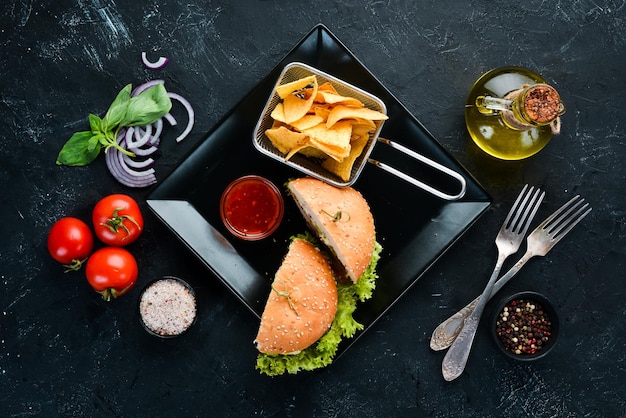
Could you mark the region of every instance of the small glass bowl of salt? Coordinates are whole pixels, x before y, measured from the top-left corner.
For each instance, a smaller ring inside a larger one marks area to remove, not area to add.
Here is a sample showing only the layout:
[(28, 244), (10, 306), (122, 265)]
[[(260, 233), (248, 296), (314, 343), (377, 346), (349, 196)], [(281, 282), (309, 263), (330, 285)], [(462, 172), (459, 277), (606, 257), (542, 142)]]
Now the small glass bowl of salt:
[(195, 323), (197, 314), (195, 293), (192, 287), (182, 279), (172, 276), (165, 276), (147, 284), (143, 290), (139, 299), (139, 310), (141, 323), (149, 334), (163, 338), (171, 338), (176, 337), (184, 333)]

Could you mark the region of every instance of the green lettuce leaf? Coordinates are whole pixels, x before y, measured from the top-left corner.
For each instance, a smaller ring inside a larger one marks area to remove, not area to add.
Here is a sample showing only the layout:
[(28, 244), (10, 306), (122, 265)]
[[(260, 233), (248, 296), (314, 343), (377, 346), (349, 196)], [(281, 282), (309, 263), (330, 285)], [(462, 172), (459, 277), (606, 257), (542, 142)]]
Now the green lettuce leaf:
[[(376, 266), (380, 258), (382, 247), (379, 243), (375, 243), (375, 250), (367, 270), (356, 284), (346, 284), (338, 283), (337, 287), (338, 293), (338, 303), (336, 315), (329, 331), (314, 344), (297, 354), (289, 355), (272, 355), (260, 353), (257, 358), (256, 369), (269, 376), (281, 375), (285, 373), (295, 374), (301, 371), (308, 371), (324, 367), (332, 363), (339, 345), (344, 338), (352, 338), (358, 331), (363, 329), (363, 325), (359, 323), (353, 318), (353, 314), (357, 307), (357, 302), (371, 298), (376, 285)], [(310, 241), (314, 240), (310, 234), (299, 236)]]

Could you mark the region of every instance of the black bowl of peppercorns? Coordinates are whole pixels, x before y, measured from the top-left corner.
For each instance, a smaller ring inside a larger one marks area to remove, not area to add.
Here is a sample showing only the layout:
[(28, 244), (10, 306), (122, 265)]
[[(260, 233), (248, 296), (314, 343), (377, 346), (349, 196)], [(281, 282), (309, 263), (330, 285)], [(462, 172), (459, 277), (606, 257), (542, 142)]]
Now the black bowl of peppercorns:
[(559, 324), (557, 312), (552, 302), (542, 294), (530, 291), (523, 291), (507, 297), (501, 300), (494, 311), (492, 322), (492, 332), (496, 343), (503, 353), (514, 359), (522, 361), (531, 361), (544, 357), (556, 344), (559, 334)]

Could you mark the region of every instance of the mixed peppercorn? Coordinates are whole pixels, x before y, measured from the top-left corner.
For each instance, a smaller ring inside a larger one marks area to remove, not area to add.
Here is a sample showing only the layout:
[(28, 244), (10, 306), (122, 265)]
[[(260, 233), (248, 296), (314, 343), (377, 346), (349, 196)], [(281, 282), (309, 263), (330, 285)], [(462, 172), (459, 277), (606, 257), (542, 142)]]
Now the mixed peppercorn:
[(507, 303), (503, 309), (498, 315), (496, 323), (496, 333), (506, 350), (516, 355), (532, 355), (537, 353), (545, 347), (551, 337), (552, 327), (551, 320), (541, 304), (535, 301), (528, 299), (516, 299)]

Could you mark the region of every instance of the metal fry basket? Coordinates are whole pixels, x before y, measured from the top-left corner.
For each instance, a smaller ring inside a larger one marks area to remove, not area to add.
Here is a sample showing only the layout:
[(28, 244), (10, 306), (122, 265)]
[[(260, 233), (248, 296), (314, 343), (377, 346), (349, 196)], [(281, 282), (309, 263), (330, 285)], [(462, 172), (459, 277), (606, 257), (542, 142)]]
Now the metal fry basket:
[[(384, 170), (440, 198), (447, 200), (458, 200), (464, 196), (466, 189), (466, 182), (464, 177), (459, 173), (397, 143), (387, 139), (379, 137), (384, 121), (375, 121), (376, 129), (371, 133), (368, 141), (361, 154), (355, 161), (348, 180), (345, 181), (333, 173), (323, 168), (318, 160), (297, 153), (288, 160), (271, 142), (265, 134), (266, 129), (271, 129), (273, 124), (272, 111), (281, 100), (274, 88), (263, 110), (254, 132), (253, 139), (255, 147), (262, 153), (304, 173), (338, 187), (347, 187), (355, 183), (367, 162), (371, 163)], [(377, 142), (383, 143), (431, 167), (440, 172), (457, 180), (460, 186), (460, 191), (454, 195), (446, 193), (432, 187), (427, 184), (404, 173), (383, 162), (371, 159), (370, 155)], [(366, 107), (386, 114), (386, 106), (379, 98), (366, 92), (361, 89), (335, 77), (303, 63), (295, 62), (285, 66), (276, 83), (275, 87), (315, 74), (319, 85), (329, 81), (340, 95), (353, 97), (361, 101)]]

